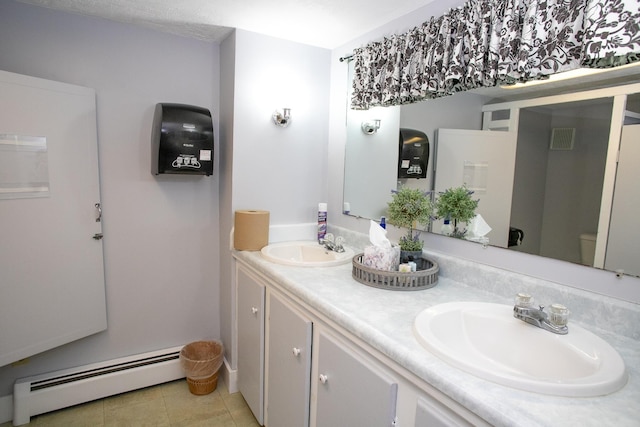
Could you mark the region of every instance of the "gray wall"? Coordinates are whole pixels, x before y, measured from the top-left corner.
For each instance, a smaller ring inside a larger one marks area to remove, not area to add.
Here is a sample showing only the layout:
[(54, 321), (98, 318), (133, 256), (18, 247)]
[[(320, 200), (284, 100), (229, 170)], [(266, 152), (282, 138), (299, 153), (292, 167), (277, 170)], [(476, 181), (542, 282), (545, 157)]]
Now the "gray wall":
[(220, 174), (220, 187), (219, 226), (221, 231), (219, 239), (220, 253), (220, 303), (221, 335), (225, 348), (225, 356), (228, 362), (235, 368), (233, 349), (235, 345), (232, 327), (235, 311), (233, 288), (232, 259), (231, 252), (227, 249), (230, 243), (229, 238), (229, 233), (233, 226), (232, 198), (233, 184), (232, 180), (233, 166), (233, 138), (235, 71), (235, 41), (236, 37), (235, 32), (224, 40), (220, 47), (220, 144), (219, 168)]
[(524, 234), (522, 245), (513, 247), (510, 249), (533, 254), (539, 254), (544, 207), (545, 188), (547, 172), (548, 152), (548, 145), (551, 129), (551, 118), (549, 114), (532, 109), (520, 109), (518, 129), (518, 139), (511, 216), (511, 226), (522, 230)]
[(597, 233), (606, 155), (608, 146), (612, 99), (597, 105), (588, 105), (580, 107), (570, 107), (554, 110), (551, 117), (551, 128), (575, 128), (574, 150), (548, 150), (547, 178), (544, 203), (545, 209), (542, 231), (540, 255), (580, 263), (580, 242), (579, 237), (581, 233)]
[[(150, 136), (154, 107), (157, 102), (173, 102), (197, 105), (211, 109), (215, 118), (216, 158), (218, 153), (219, 46), (99, 19), (63, 13), (3, 0), (0, 4), (0, 69), (96, 89), (99, 157), (104, 224), (104, 243), (108, 330), (87, 338), (33, 357), (27, 365), (0, 367), (0, 396), (12, 393), (13, 380), (20, 377), (183, 344), (202, 338), (220, 337), (219, 292), (218, 164), (214, 176), (199, 178), (174, 176), (155, 178), (150, 173)], [(3, 329), (21, 325), (2, 325)]]
[[(233, 341), (233, 319), (235, 300), (232, 285), (234, 279), (231, 255), (228, 250), (234, 210), (243, 209), (269, 210), (271, 226), (316, 222), (318, 202), (327, 201), (327, 139), (328, 117), (329, 65), (330, 50), (323, 49), (242, 30), (237, 30), (221, 44), (222, 69), (221, 126), (223, 130), (221, 165), (221, 199), (220, 222), (222, 335), (226, 344)], [(291, 108), (291, 124), (286, 129), (275, 126), (271, 117), (275, 109)], [(236, 359), (232, 344), (226, 347), (227, 360), (235, 369)]]
[[(326, 202), (327, 186), (324, 178), (327, 168), (327, 145), (329, 68), (330, 50), (324, 49), (266, 36), (246, 31), (236, 30), (233, 159), (233, 209), (263, 209), (271, 211), (270, 224), (275, 225), (316, 222), (318, 202)], [(275, 126), (271, 117), (275, 109), (291, 108), (291, 124), (286, 128)]]

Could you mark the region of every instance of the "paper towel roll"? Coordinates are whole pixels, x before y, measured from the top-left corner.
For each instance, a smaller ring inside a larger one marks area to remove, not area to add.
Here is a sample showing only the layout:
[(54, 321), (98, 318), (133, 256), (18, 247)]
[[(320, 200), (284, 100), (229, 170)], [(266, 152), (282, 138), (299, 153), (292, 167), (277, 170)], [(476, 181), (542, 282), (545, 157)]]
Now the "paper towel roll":
[(234, 226), (234, 248), (237, 250), (245, 250), (256, 251), (261, 249), (268, 244), (269, 234), (269, 211), (255, 210), (239, 210), (235, 211)]

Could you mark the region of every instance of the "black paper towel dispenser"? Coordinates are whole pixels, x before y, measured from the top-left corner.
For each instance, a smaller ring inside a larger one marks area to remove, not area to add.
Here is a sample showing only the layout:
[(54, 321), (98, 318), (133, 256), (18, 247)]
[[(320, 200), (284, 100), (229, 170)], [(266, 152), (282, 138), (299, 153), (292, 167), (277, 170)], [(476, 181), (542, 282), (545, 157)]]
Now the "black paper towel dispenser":
[(399, 135), (399, 149), (398, 172), (398, 178), (426, 178), (429, 155), (429, 140), (425, 133), (414, 129), (400, 128)]
[(213, 126), (210, 111), (200, 107), (182, 104), (158, 103), (155, 110), (151, 140), (151, 171), (153, 175), (165, 174), (212, 175), (213, 171), (214, 149)]

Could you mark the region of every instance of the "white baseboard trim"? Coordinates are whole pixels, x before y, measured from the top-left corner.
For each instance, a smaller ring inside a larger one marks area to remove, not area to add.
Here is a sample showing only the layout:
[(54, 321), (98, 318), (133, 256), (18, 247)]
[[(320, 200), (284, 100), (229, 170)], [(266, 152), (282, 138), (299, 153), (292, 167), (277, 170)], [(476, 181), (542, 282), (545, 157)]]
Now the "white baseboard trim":
[[(237, 374), (237, 370), (231, 369), (226, 359), (225, 359), (220, 373), (230, 393), (234, 393), (238, 392)], [(0, 397), (0, 424), (8, 422), (13, 420), (13, 395), (8, 395)]]
[(96, 363), (19, 379), (14, 382), (12, 420), (14, 425), (28, 424), (31, 416), (37, 415), (125, 392), (183, 378), (184, 373), (179, 360), (179, 354), (182, 347), (174, 347), (160, 350)]
[(232, 370), (225, 357), (223, 365), (221, 372), (224, 381), (227, 386), (229, 393), (235, 393), (239, 391), (238, 389), (237, 370)]
[(13, 395), (9, 395), (0, 397), (0, 423), (10, 422), (13, 418)]

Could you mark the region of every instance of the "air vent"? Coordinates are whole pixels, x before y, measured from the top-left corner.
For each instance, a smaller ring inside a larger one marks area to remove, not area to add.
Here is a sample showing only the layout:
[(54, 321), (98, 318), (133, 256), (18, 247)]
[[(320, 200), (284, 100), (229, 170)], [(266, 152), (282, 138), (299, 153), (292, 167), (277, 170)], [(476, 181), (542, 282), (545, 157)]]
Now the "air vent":
[(575, 128), (553, 128), (552, 133), (550, 145), (550, 150), (572, 150), (574, 145)]

